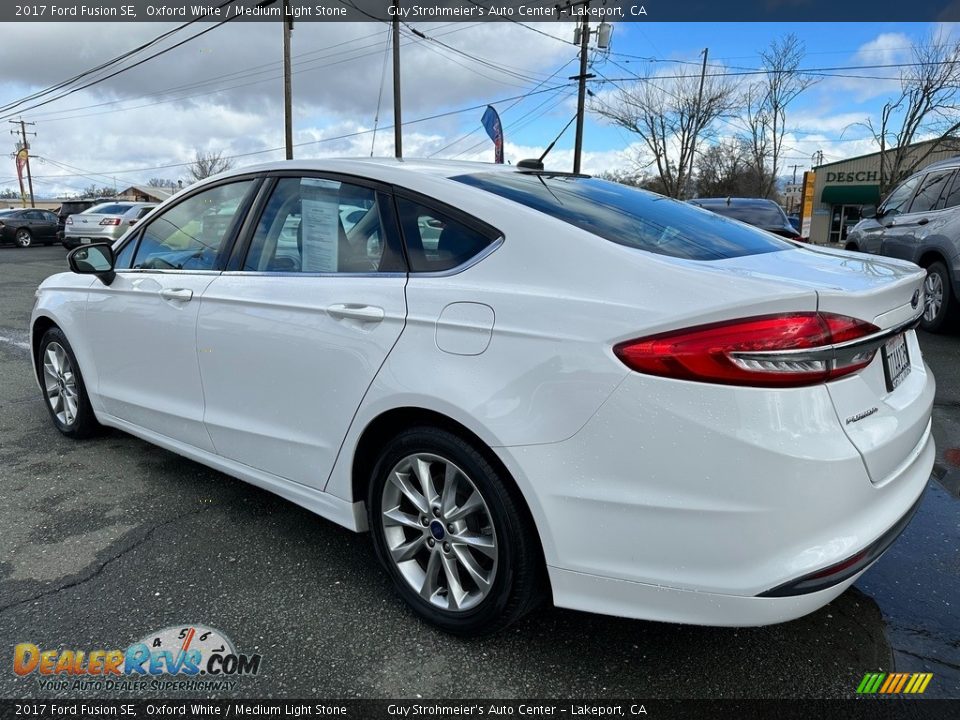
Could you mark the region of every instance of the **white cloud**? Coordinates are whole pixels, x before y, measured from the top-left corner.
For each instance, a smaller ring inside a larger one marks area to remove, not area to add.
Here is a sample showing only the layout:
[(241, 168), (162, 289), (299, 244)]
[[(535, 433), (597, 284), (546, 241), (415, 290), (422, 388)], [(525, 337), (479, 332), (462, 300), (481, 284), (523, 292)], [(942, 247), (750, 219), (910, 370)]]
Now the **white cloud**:
[[(151, 61), (55, 103), (28, 109), (36, 101), (18, 107), (39, 133), (33, 142), (38, 190), (42, 195), (76, 191), (92, 183), (111, 184), (113, 170), (119, 183), (185, 176), (182, 166), (127, 174), (121, 171), (189, 162), (196, 148), (240, 155), (283, 145), (280, 27), (276, 23), (246, 23), (229, 24)], [(547, 75), (575, 55), (575, 49), (514, 24), (417, 24), (417, 29), (439, 42), (406, 36), (401, 44), (404, 122), (524, 93), (542, 81), (545, 88), (566, 82), (566, 73), (548, 80)], [(295, 142), (304, 143), (372, 129), (384, 72), (385, 26), (373, 23), (300, 23), (293, 33)], [(19, 24), (0, 46), (0, 106), (92, 67), (173, 27), (156, 23)], [(464, 114), (406, 126), (404, 134), (405, 155), (434, 152), (462, 134)], [(296, 155), (369, 155), (371, 134), (299, 148)], [(381, 129), (392, 124), (392, 90), (389, 63), (379, 105)], [(393, 130), (380, 129), (374, 154), (393, 155)], [(80, 177), (38, 158), (44, 158), (105, 174)], [(240, 162), (257, 162), (282, 157), (281, 152), (241, 157)], [(538, 95), (517, 109), (524, 112), (541, 102)], [(159, 49), (185, 36), (180, 32)], [(69, 48), (69, 52), (51, 52), (51, 48)]]

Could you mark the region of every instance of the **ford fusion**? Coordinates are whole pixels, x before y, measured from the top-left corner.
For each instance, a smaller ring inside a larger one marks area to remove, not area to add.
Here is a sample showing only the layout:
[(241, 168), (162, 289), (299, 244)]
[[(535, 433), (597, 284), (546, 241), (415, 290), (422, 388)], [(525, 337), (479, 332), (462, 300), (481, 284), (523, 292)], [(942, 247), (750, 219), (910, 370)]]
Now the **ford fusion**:
[(81, 246), (68, 256), (72, 272), (51, 276), (39, 287), (31, 324), (36, 375), (55, 427), (76, 439), (109, 425), (268, 490), (359, 533), (369, 530), (376, 553), (402, 597), (418, 615), (453, 633), (470, 634), (500, 629), (549, 598), (557, 606), (634, 618), (714, 625), (761, 625), (789, 620), (818, 609), (842, 593), (885, 551), (909, 521), (926, 486), (935, 456), (930, 424), (934, 384), (913, 331), (923, 310), (923, 270), (903, 261), (803, 246), (694, 206), (586, 176), (494, 165), (390, 160), (317, 160), (266, 165), (219, 175), (175, 196), (115, 243)]

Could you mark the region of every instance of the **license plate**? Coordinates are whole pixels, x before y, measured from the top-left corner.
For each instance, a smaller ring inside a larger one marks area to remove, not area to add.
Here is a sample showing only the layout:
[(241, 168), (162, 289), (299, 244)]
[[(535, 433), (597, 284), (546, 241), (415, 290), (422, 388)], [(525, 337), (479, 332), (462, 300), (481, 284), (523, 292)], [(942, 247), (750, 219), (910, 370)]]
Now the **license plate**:
[(887, 390), (892, 391), (898, 387), (909, 375), (911, 368), (906, 340), (904, 335), (900, 334), (886, 342), (883, 347), (883, 364)]

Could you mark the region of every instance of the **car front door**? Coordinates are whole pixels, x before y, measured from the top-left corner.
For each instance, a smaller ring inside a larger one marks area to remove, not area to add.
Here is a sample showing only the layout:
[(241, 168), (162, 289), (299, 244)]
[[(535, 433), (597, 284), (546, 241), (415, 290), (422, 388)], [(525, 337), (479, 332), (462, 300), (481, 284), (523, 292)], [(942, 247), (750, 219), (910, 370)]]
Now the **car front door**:
[(26, 224), (35, 240), (39, 242), (45, 242), (55, 238), (56, 226), (55, 220), (51, 226), (51, 224), (48, 218), (51, 214), (41, 210), (32, 209), (24, 212), (24, 216), (26, 220)]
[[(199, 360), (206, 402), (205, 425), (219, 454), (257, 469), (311, 487), (323, 489), (358, 406), (402, 330), (406, 319), (405, 272), (390, 195), (385, 188), (329, 177), (278, 177), (262, 192), (260, 218), (248, 228), (248, 246), (233, 259), (233, 268), (214, 279), (204, 295), (198, 322)], [(342, 215), (350, 215), (351, 227), (345, 228)]]
[(88, 296), (87, 323), (97, 371), (97, 392), (107, 413), (127, 423), (208, 451), (214, 450), (203, 424), (203, 395), (197, 358), (196, 329), (201, 297), (225, 264), (233, 238), (260, 180), (247, 179), (223, 183), (190, 195), (150, 221), (119, 250), (116, 279), (109, 285), (95, 283)]
[(887, 198), (879, 209), (876, 219), (879, 227), (878, 231), (871, 234), (870, 241), (863, 249), (869, 252), (883, 255), (887, 254), (888, 241), (895, 247), (900, 241), (899, 236), (902, 228), (901, 219), (907, 214), (912, 200), (924, 176), (919, 175), (910, 178), (895, 189)]

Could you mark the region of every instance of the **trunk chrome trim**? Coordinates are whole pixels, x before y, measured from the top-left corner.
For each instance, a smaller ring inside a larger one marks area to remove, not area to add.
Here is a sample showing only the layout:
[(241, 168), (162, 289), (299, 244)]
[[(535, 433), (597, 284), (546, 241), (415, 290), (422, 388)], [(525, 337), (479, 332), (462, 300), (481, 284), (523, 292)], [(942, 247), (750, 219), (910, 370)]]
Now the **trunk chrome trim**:
[(920, 323), (923, 314), (922, 309), (916, 316), (895, 326), (864, 337), (844, 342), (812, 348), (776, 351), (750, 351), (730, 353), (731, 357), (753, 360), (787, 361), (830, 361), (837, 362), (850, 361), (859, 356), (878, 350), (886, 341), (899, 334), (917, 327)]

